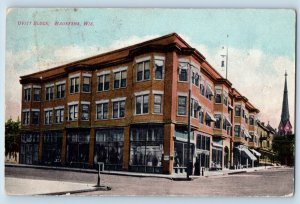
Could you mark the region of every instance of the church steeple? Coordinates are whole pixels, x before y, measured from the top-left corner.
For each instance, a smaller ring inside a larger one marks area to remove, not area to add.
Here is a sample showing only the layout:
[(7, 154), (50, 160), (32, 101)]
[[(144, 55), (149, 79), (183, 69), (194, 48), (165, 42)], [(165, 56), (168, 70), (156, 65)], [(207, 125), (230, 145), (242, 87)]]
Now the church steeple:
[(291, 123), (290, 123), (289, 119), (290, 117), (289, 112), (288, 97), (287, 80), (287, 73), (285, 70), (285, 79), (284, 90), (283, 97), (282, 108), (281, 119), (278, 130), (279, 130), (279, 135), (286, 135), (291, 133), (292, 129)]

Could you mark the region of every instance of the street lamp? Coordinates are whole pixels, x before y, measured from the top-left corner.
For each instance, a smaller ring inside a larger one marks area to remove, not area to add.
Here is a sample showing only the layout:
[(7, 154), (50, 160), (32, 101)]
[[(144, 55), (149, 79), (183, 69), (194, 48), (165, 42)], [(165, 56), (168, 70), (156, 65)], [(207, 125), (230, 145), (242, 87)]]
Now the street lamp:
[(188, 162), (187, 167), (187, 180), (190, 180), (190, 177), (189, 177), (191, 169), (190, 151), (190, 140), (191, 124), (191, 93), (191, 75), (192, 77), (191, 67), (190, 63), (188, 63), (189, 73), (189, 84), (188, 99), (189, 103), (188, 104), (188, 137), (187, 146), (188, 144), (187, 151), (187, 158)]

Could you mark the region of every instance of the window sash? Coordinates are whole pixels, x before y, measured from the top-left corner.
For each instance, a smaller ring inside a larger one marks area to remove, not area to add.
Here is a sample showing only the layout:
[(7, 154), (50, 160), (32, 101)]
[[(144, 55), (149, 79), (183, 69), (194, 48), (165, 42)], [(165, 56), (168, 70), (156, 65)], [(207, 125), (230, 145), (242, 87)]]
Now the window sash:
[(82, 120), (87, 120), (88, 122), (89, 118), (89, 105), (85, 104), (82, 104), (81, 119)]
[(146, 60), (148, 61), (145, 61), (137, 63), (137, 81), (149, 80), (150, 78), (150, 60)]
[(140, 95), (142, 96), (137, 96), (136, 99), (136, 114), (145, 114), (149, 113), (149, 95)]
[(28, 88), (24, 89), (24, 101), (30, 101), (31, 97), (31, 88)]
[(162, 113), (162, 95), (160, 94), (155, 94), (154, 97), (154, 113)]
[(178, 99), (178, 115), (186, 115), (186, 111), (187, 97), (183, 96), (179, 96)]
[(100, 91), (104, 91), (109, 90), (109, 74), (105, 74), (98, 76), (98, 89), (96, 90)]
[(97, 120), (109, 119), (108, 118), (108, 103), (100, 103), (102, 104), (97, 104)]
[(84, 77), (83, 80), (83, 92), (90, 92), (90, 89), (91, 77)]
[(155, 63), (154, 67), (155, 71), (154, 69), (155, 73), (155, 79), (161, 80), (162, 78), (163, 80), (163, 74), (164, 64), (164, 60), (160, 60), (156, 59), (154, 63)]
[(72, 121), (77, 120), (78, 118), (78, 105), (69, 105), (69, 120)]
[(39, 88), (34, 88), (34, 101), (40, 101), (40, 99), (41, 89)]

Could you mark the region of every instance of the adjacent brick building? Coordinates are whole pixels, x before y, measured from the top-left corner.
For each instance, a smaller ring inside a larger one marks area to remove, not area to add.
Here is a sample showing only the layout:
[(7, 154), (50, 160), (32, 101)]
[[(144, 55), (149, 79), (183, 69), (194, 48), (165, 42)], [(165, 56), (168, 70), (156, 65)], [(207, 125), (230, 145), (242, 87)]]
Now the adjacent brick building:
[(225, 79), (209, 64), (201, 53), (188, 44), (178, 34), (174, 33), (131, 46), (21, 77), (22, 91), (22, 130), (20, 156), (20, 163), (69, 166), (74, 167), (91, 168), (98, 162), (104, 162), (106, 169), (170, 174), (184, 172), (187, 165), (187, 157), (188, 90), (191, 85), (191, 158), (193, 158), (193, 174), (200, 174), (201, 168), (210, 169), (237, 168), (244, 166), (250, 166), (257, 159), (248, 148), (256, 149), (258, 140), (257, 127), (257, 116), (258, 110)]

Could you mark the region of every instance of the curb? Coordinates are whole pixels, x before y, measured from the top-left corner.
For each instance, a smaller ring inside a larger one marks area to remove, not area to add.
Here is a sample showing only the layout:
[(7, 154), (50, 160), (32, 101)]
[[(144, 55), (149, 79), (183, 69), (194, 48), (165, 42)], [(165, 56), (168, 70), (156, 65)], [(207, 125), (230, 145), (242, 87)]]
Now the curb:
[(68, 191), (56, 192), (41, 194), (37, 194), (35, 195), (40, 196), (57, 195), (68, 195), (80, 193), (90, 192), (97, 191), (110, 191), (112, 188), (108, 186), (102, 186), (100, 187), (95, 187), (92, 189), (84, 189), (80, 190)]
[[(127, 176), (143, 178), (149, 177), (156, 178), (160, 178), (167, 179), (175, 181), (187, 181), (186, 175), (182, 176), (176, 176), (160, 174), (152, 174), (138, 173), (140, 174), (134, 173), (123, 172), (121, 171), (119, 172), (103, 171), (102, 170), (101, 174), (112, 175), (123, 176)], [(38, 165), (34, 165), (14, 164), (5, 164), (5, 167), (29, 168), (37, 169), (54, 170), (69, 171), (74, 172), (89, 173), (93, 173), (97, 175), (98, 171), (94, 169), (81, 169), (77, 168), (61, 167), (46, 166)], [(249, 169), (247, 170), (243, 170), (234, 172), (219, 172), (218, 174), (214, 174), (201, 176), (192, 176), (191, 174), (191, 180), (199, 178), (218, 176), (230, 175), (239, 174), (256, 171), (260, 170), (262, 169)], [(270, 169), (271, 167), (267, 168), (265, 169)]]

